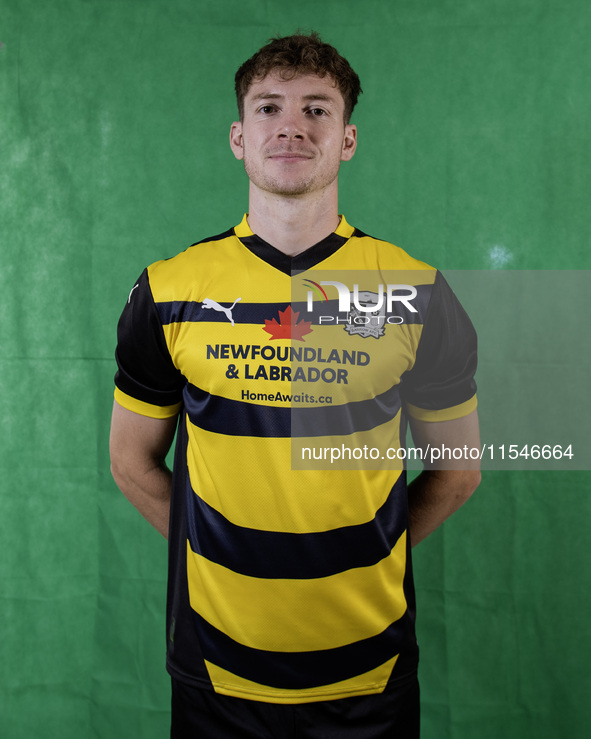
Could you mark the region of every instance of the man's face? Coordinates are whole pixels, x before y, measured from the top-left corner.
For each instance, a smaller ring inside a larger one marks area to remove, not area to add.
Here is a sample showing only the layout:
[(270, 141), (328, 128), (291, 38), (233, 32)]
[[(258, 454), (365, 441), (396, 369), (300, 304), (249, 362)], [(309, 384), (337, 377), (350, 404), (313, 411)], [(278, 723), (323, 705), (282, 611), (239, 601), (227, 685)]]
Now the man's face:
[(344, 125), (344, 102), (340, 91), (334, 86), (332, 78), (313, 75), (302, 75), (286, 81), (275, 73), (271, 73), (263, 79), (252, 84), (245, 98), (243, 122), (233, 122), (230, 137), (230, 145), (237, 159), (242, 159), (252, 186), (266, 192), (291, 197), (322, 191), (336, 186), (340, 162), (350, 160), (356, 148), (356, 127), (350, 124)]

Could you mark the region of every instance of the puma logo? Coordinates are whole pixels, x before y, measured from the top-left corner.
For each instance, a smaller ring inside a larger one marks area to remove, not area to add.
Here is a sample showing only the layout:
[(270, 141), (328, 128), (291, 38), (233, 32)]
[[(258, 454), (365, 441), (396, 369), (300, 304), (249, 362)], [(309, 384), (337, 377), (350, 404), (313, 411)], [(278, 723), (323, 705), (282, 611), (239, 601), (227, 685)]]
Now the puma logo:
[(212, 309), (219, 312), (223, 312), (226, 316), (230, 322), (233, 327), (234, 325), (234, 321), (232, 315), (232, 311), (237, 302), (238, 302), (242, 299), (239, 296), (234, 302), (230, 308), (224, 307), (215, 301), (211, 299), (207, 298), (203, 300), (201, 307), (207, 309)]
[(127, 303), (130, 304), (131, 299), (133, 291), (140, 286), (137, 283), (131, 290), (129, 294)]

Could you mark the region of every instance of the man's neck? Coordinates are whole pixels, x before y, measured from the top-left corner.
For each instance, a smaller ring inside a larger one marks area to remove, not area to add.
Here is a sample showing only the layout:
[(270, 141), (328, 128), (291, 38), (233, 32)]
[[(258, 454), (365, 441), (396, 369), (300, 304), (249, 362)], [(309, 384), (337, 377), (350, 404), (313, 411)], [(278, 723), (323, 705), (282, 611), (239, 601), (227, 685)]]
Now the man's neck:
[(295, 256), (321, 241), (335, 231), (339, 223), (338, 206), (336, 193), (328, 192), (319, 197), (309, 198), (302, 196), (290, 198), (254, 191), (251, 185), (248, 219), (249, 227), (254, 233), (280, 251), (290, 256)]

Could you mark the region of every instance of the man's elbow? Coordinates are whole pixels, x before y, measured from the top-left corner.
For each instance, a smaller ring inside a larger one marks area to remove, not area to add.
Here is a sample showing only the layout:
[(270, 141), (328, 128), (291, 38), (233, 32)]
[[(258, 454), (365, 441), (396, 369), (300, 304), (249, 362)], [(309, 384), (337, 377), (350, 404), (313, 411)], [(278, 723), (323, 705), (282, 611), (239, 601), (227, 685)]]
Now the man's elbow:
[(110, 468), (111, 474), (118, 488), (125, 494), (125, 490), (129, 483), (129, 475), (123, 460), (117, 457), (117, 455), (111, 454), (111, 461)]
[(122, 493), (129, 498), (128, 491), (136, 485), (142, 469), (138, 469), (137, 460), (134, 464), (134, 456), (132, 452), (124, 448), (112, 444), (110, 450), (110, 468), (111, 474), (116, 484)]
[(481, 474), (479, 469), (470, 469), (468, 470), (448, 470), (436, 471), (432, 473), (440, 480), (442, 486), (441, 490), (447, 494), (454, 507), (458, 508), (466, 502), (470, 498), (477, 488), (481, 480)]
[(461, 475), (458, 486), (459, 491), (464, 499), (465, 501), (472, 496), (472, 495), (478, 487), (481, 481), (481, 474), (480, 470), (466, 470), (461, 473)]

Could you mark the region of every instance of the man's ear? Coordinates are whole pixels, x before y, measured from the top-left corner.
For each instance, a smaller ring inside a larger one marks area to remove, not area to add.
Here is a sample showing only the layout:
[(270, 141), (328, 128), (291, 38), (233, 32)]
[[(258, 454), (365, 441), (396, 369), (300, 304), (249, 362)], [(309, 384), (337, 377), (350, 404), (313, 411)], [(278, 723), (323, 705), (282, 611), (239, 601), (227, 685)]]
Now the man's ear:
[(345, 124), (345, 132), (342, 149), (341, 160), (344, 161), (349, 161), (353, 156), (355, 152), (357, 144), (357, 130), (355, 125), (351, 124)]
[(230, 146), (234, 155), (238, 160), (242, 160), (244, 157), (244, 152), (242, 130), (242, 124), (240, 121), (232, 122), (230, 133)]

